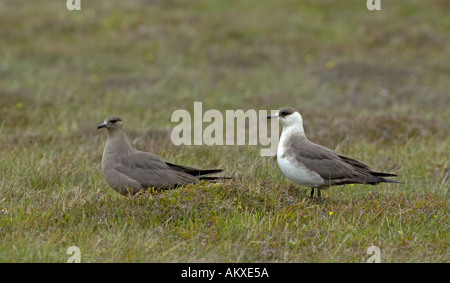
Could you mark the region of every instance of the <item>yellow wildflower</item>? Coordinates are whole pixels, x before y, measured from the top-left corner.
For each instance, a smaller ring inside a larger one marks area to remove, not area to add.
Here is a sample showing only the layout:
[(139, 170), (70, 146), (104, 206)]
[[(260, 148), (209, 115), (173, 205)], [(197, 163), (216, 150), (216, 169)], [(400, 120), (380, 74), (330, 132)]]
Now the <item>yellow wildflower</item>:
[(330, 70), (333, 69), (334, 69), (335, 65), (336, 64), (332, 61), (328, 61), (325, 66), (326, 68)]
[(99, 82), (100, 78), (98, 75), (94, 74), (93, 73), (90, 77), (90, 81), (93, 83), (95, 83)]
[(149, 52), (145, 54), (145, 60), (148, 61), (152, 61), (154, 57), (155, 56), (151, 53)]

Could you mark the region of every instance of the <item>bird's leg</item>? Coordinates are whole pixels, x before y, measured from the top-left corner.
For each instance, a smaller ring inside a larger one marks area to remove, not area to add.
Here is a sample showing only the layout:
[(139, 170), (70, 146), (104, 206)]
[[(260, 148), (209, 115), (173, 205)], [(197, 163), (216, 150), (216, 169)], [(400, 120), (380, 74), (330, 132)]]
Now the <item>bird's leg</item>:
[(320, 205), (322, 201), (321, 196), (321, 190), (320, 189), (316, 189), (318, 190), (318, 201)]
[(314, 194), (314, 189), (312, 186), (310, 194), (311, 198), (313, 198)]

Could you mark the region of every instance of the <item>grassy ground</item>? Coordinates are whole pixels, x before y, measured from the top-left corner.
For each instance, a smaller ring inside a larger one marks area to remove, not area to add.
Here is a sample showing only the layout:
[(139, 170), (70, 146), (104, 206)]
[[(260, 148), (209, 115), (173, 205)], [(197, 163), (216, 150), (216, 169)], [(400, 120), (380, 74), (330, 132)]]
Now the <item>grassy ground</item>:
[[(396, 2), (382, 0), (382, 11), (368, 12), (364, 1), (249, 1), (141, 1), (81, 1), (82, 11), (67, 12), (64, 1), (33, 1), (5, 0), (0, 8), (0, 262), (66, 262), (68, 246), (79, 246), (82, 262), (366, 262), (366, 249), (374, 244), (381, 249), (381, 262), (449, 262), (450, 80), (450, 33), (449, 2), (444, 0)], [(273, 157), (260, 157), (257, 146), (172, 146), (169, 138), (171, 113), (178, 109), (192, 110), (194, 101), (203, 101), (203, 109), (277, 109), (288, 105), (298, 108), (304, 116), (306, 133), (311, 140), (368, 163), (375, 169), (397, 173), (403, 185), (356, 186), (336, 187), (323, 193), (324, 202), (320, 205), (308, 198), (309, 190), (284, 179)], [(137, 149), (154, 152), (173, 162), (205, 168), (222, 167), (234, 180), (219, 185), (201, 184), (167, 192), (125, 198), (109, 189), (101, 174), (101, 155), (107, 135), (95, 127), (111, 114), (121, 115), (127, 126), (129, 138)]]

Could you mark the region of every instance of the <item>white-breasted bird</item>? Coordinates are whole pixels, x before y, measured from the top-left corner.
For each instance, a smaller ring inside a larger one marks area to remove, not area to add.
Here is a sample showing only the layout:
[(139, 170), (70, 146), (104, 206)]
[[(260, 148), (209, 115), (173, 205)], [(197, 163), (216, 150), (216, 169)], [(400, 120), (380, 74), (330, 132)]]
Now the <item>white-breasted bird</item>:
[(377, 172), (370, 169), (369, 166), (357, 160), (340, 155), (330, 149), (314, 143), (307, 139), (304, 130), (302, 117), (298, 111), (291, 107), (281, 108), (276, 114), (267, 116), (268, 119), (278, 118), (283, 126), (282, 132), (277, 150), (277, 161), (280, 168), (284, 175), (290, 180), (298, 184), (311, 188), (311, 197), (314, 197), (314, 189), (317, 189), (319, 204), (321, 201), (321, 190), (326, 189), (332, 186), (350, 184), (365, 184), (376, 185), (380, 183), (401, 183), (390, 179), (385, 178), (398, 176), (396, 174)]

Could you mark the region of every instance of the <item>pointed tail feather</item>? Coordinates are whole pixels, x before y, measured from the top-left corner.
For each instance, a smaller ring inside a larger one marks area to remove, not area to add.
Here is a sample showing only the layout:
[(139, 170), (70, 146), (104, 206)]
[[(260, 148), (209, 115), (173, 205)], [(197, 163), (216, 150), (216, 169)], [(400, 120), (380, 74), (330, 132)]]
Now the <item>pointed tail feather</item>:
[(369, 184), (373, 184), (375, 185), (379, 183), (393, 183), (404, 184), (401, 182), (390, 179), (385, 178), (388, 177), (397, 177), (397, 174), (389, 173), (377, 172), (371, 171), (373, 172), (369, 172), (373, 177), (377, 179), (375, 182), (369, 182)]
[(391, 179), (381, 178), (383, 180), (380, 182), (389, 183), (394, 183), (403, 184), (405, 183), (394, 180)]
[[(203, 177), (203, 176), (212, 174), (219, 173), (223, 171), (223, 169), (207, 169), (205, 170), (198, 170), (194, 172), (197, 174), (193, 174), (198, 177)], [(212, 178), (216, 178), (214, 177), (209, 177)]]
[(176, 170), (184, 172), (197, 177), (200, 176), (208, 175), (221, 172), (224, 170), (222, 169), (200, 169), (188, 166), (174, 164), (172, 163), (166, 162), (167, 165)]
[(379, 177), (396, 177), (397, 175), (398, 174), (388, 173), (377, 172), (372, 171), (368, 173), (372, 174), (371, 175)]
[(213, 182), (224, 180), (228, 180), (233, 178), (229, 177), (213, 177), (205, 176), (201, 176), (200, 175), (199, 180), (203, 180)]
[(381, 177), (374, 175), (373, 178), (374, 179), (370, 179), (366, 182), (367, 184), (376, 185), (380, 183), (393, 183), (404, 184), (404, 183), (394, 180)]

